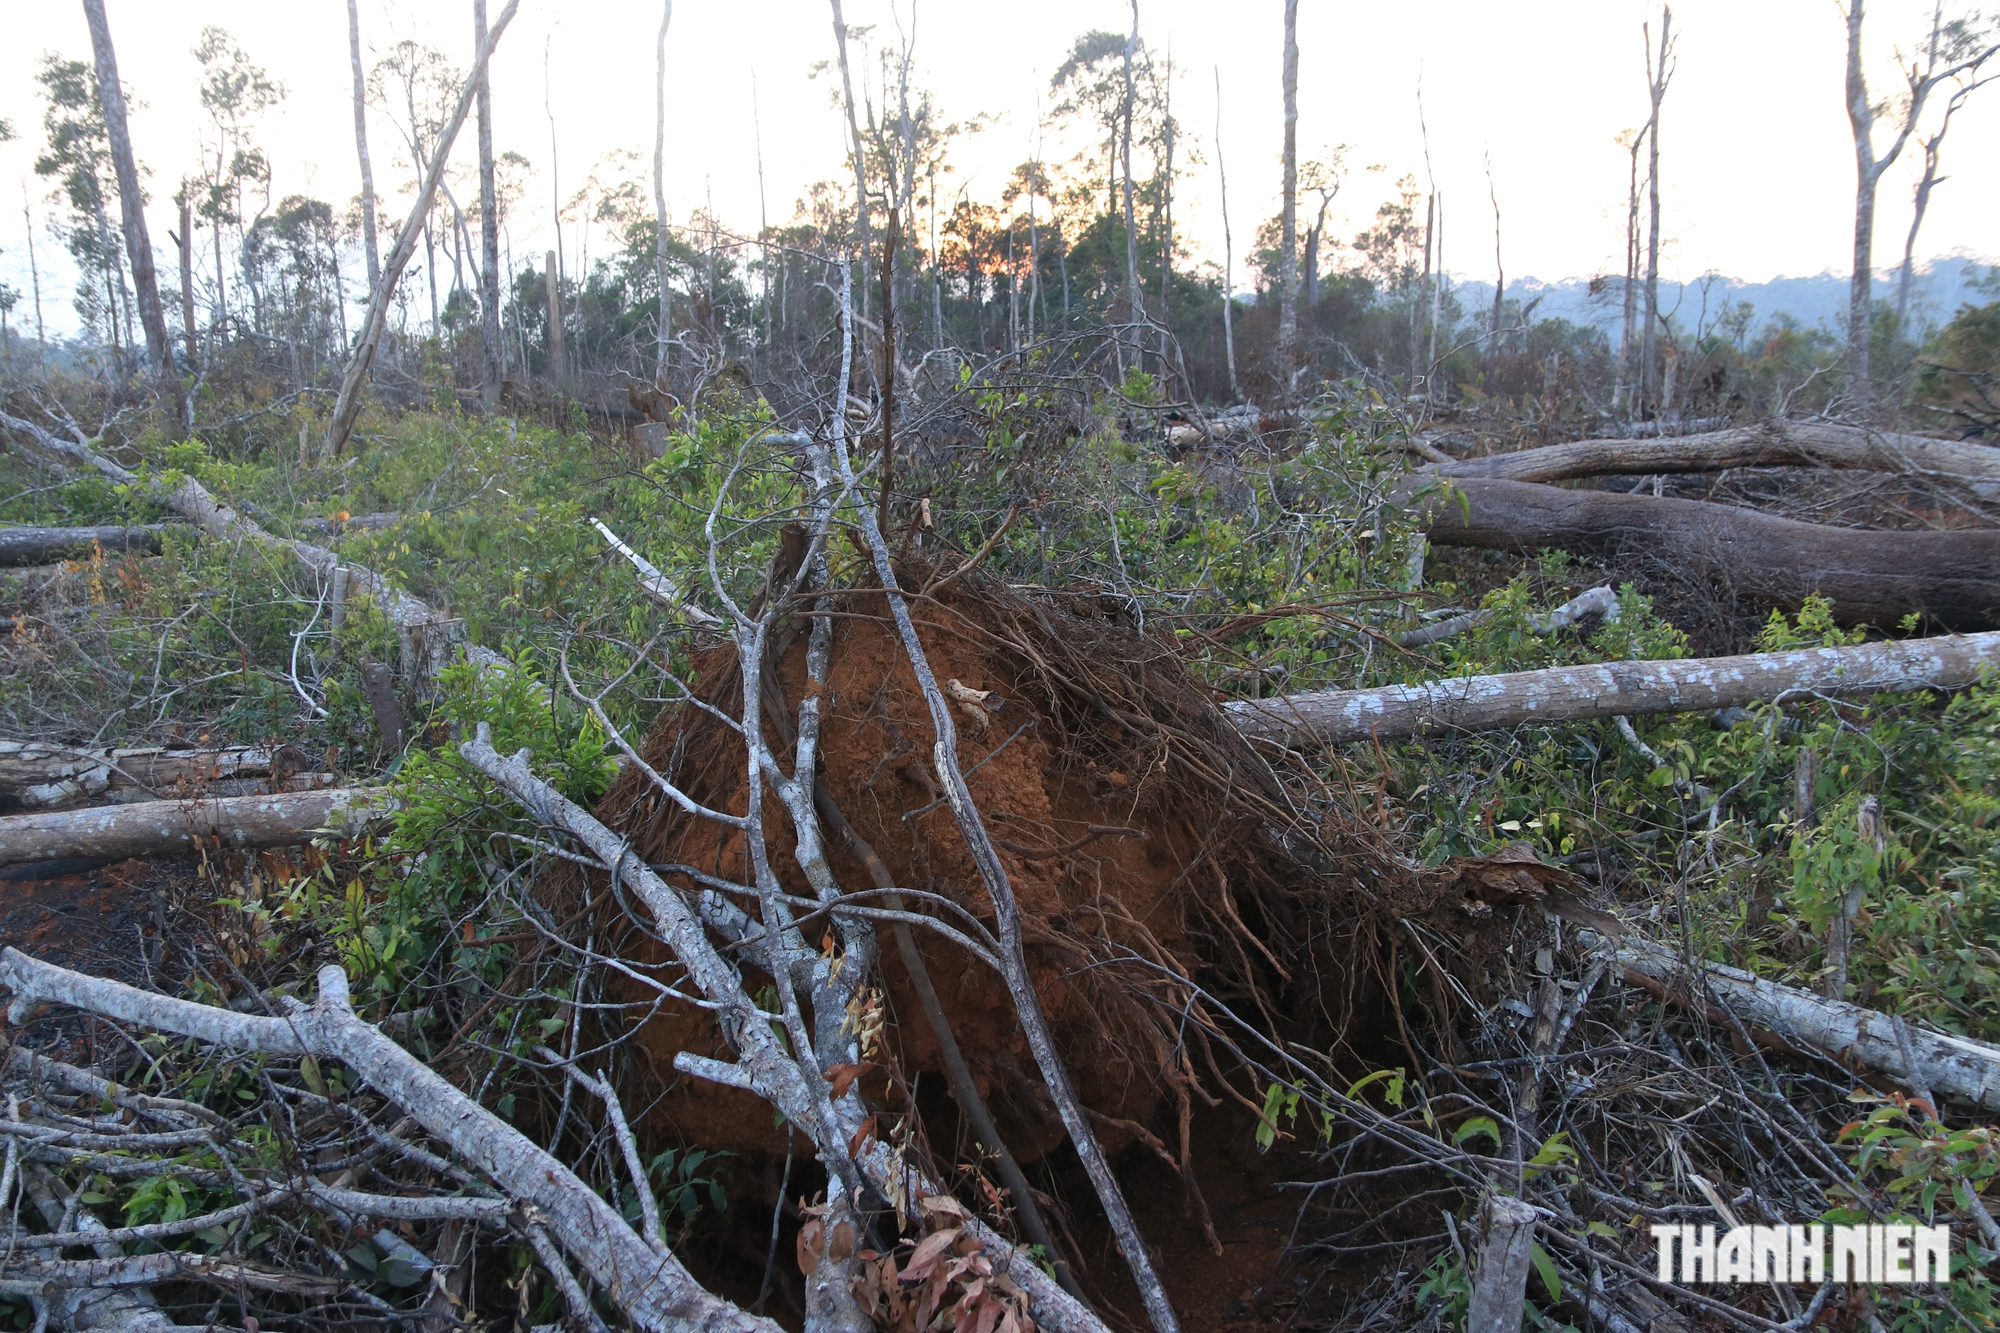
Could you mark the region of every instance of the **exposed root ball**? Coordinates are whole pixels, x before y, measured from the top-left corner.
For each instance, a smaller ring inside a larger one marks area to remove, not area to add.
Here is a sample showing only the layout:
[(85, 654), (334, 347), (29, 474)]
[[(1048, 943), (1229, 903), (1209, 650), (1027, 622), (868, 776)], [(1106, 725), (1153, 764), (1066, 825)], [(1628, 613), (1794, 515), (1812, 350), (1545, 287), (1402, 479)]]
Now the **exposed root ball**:
[[(1107, 1149), (1140, 1143), (1187, 1168), (1193, 1102), (1254, 1101), (1261, 1087), (1228, 1044), (1248, 1034), (1218, 1015), (1223, 1005), (1268, 1036), (1330, 1053), (1360, 1031), (1372, 1050), (1394, 1029), (1374, 940), (1378, 921), (1449, 911), (1447, 885), (1428, 882), (1271, 765), (1231, 727), (1165, 639), (1138, 631), (1112, 598), (1020, 594), (961, 581), (913, 604), (934, 669), (961, 716), (959, 757), (1023, 909), (1029, 969), (1060, 1046)], [(990, 927), (994, 914), (929, 764), (934, 732), (879, 591), (839, 595), (822, 736), (822, 778), (842, 810), (906, 889), (943, 896)], [(946, 1015), (1011, 1150), (1026, 1161), (1051, 1151), (1065, 1138), (999, 977), (961, 947), (922, 929), (917, 938)], [(715, 1026), (700, 1009), (670, 1004), (644, 1023), (637, 1039), (668, 1089), (655, 1105), (654, 1125), (708, 1146), (782, 1153), (784, 1141), (767, 1108), (748, 1094), (674, 1079), (671, 1058), (682, 1049), (727, 1057)], [(752, 880), (742, 840), (730, 829), (689, 818), (635, 770), (626, 771), (598, 811), (654, 865), (683, 865), (741, 884)], [(664, 714), (643, 746), (646, 761), (701, 803), (740, 814), (746, 784), (740, 739), (710, 714), (686, 705)], [(938, 1085), (939, 1048), (893, 949), (883, 949), (882, 1033), (863, 1089), (891, 1100), (920, 1075)], [(740, 714), (741, 679), (731, 649), (714, 649), (700, 665), (699, 693), (722, 713)], [(805, 686), (803, 616), (773, 649), (770, 675), (792, 712)], [(778, 805), (766, 800), (773, 858), (789, 892), (807, 894)], [(831, 861), (844, 887), (872, 887), (863, 869), (836, 847)], [(661, 958), (636, 938), (619, 945), (626, 958)], [(910, 567), (905, 586), (923, 588), (929, 570)]]

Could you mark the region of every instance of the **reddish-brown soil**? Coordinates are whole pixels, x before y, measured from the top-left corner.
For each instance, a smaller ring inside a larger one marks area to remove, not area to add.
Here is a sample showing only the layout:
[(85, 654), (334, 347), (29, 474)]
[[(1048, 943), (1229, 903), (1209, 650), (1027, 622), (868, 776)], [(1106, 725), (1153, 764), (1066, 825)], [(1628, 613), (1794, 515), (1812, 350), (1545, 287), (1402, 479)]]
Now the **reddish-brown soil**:
[(138, 859), (106, 864), (78, 859), (16, 866), (0, 872), (0, 946), (13, 947), (48, 962), (129, 980), (138, 980), (160, 923), (159, 896), (181, 877), (179, 866), (160, 867)]

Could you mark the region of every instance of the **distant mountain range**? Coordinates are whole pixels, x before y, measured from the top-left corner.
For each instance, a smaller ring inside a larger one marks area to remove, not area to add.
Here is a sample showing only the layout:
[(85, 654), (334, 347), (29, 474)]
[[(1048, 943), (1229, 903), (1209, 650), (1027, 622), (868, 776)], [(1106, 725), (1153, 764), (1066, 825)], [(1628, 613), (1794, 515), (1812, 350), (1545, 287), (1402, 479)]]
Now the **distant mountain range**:
[[(1828, 271), (1811, 277), (1780, 276), (1759, 283), (1715, 274), (1686, 283), (1661, 281), (1661, 305), (1689, 332), (1710, 328), (1725, 306), (1746, 301), (1756, 310), (1749, 331), (1758, 332), (1774, 315), (1789, 315), (1805, 328), (1822, 325), (1837, 332), (1844, 327), (1849, 285), (1847, 275)], [(1615, 341), (1623, 313), (1619, 281), (1608, 281), (1593, 295), (1591, 278), (1572, 278), (1551, 282), (1528, 277), (1507, 282), (1506, 297), (1510, 303), (1536, 301), (1533, 318), (1560, 318), (1601, 329)], [(1983, 260), (1957, 256), (1936, 259), (1913, 273), (1911, 306), (1913, 321), (1921, 328), (1942, 325), (1964, 304), (1985, 304), (2000, 295), (1977, 287), (1996, 267)], [(1453, 291), (1467, 314), (1492, 307), (1493, 282), (1468, 279), (1454, 282)], [(1894, 298), (1896, 273), (1893, 269), (1877, 274), (1876, 298)]]

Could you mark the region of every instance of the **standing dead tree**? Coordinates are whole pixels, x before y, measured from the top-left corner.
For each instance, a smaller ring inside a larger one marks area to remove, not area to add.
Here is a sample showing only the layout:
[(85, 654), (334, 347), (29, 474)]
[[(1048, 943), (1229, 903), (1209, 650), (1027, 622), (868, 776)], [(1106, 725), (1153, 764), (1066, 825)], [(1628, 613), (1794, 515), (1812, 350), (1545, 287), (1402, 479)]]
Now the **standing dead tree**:
[(483, 83), (491, 54), (517, 11), (519, 0), (509, 0), (479, 49), (452, 114), (438, 136), (437, 145), (419, 187), (416, 201), (384, 264), (380, 279), (373, 287), (362, 329), (348, 363), (323, 440), (323, 452), (330, 457), (342, 453), (361, 409), (361, 391), (378, 350), (394, 288), (421, 239), (453, 145)]
[(1935, 187), (1947, 179), (1939, 174), (1941, 150), (1954, 116), (1971, 94), (1996, 76), (1964, 82), (1949, 98), (1935, 131), (1923, 140), (1923, 170), (1914, 191), (1912, 220), (1907, 235), (1897, 281), (1896, 307), (1898, 328), (1907, 329), (1913, 273), (1914, 248)]
[(1930, 95), (1941, 83), (1973, 73), (2000, 51), (2000, 43), (1989, 42), (1964, 19), (1944, 20), (1941, 0), (1936, 4), (1922, 55), (1902, 63), (1904, 90), (1895, 107), (1895, 133), (1887, 147), (1878, 153), (1874, 138), (1875, 123), (1889, 108), (1872, 97), (1867, 79), (1863, 48), (1865, 0), (1848, 0), (1842, 9), (1847, 31), (1845, 101), (1853, 138), (1856, 168), (1856, 193), (1847, 334), (1847, 366), (1850, 394), (1860, 404), (1871, 402), (1870, 341), (1872, 326), (1872, 244), (1879, 180), (1895, 162), (1920, 123)]

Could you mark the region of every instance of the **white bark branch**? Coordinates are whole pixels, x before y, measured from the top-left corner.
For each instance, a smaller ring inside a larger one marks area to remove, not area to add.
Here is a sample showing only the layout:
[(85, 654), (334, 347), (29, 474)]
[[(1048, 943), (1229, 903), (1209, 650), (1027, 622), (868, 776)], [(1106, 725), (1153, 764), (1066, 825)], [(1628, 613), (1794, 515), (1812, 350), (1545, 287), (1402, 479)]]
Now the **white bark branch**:
[(1718, 1004), (1744, 1023), (1804, 1049), (1815, 1048), (1839, 1059), (1855, 1061), (1900, 1082), (1974, 1104), (1985, 1111), (2000, 1111), (2000, 1046), (1940, 1033), (1905, 1027), (1898, 1018), (1760, 978), (1739, 969), (1712, 963), (1702, 964), (1691, 976), (1672, 949), (1632, 940), (1611, 948), (1611, 960), (1626, 971), (1628, 980), (1644, 979), (1669, 997), (1691, 1005)]
[(10, 948), (0, 952), (0, 980), (14, 992), (9, 1015), (17, 1026), (36, 1003), (58, 1003), (139, 1025), (245, 1051), (339, 1060), (518, 1203), (530, 1207), (575, 1262), (624, 1309), (636, 1327), (655, 1333), (695, 1329), (703, 1333), (776, 1333), (776, 1324), (749, 1315), (702, 1289), (673, 1256), (654, 1252), (605, 1201), (554, 1158), (351, 1011), (344, 972), (335, 966), (320, 969), (320, 999), (310, 1007), (294, 1000), (285, 1018), (246, 1015), (168, 997), (42, 963)]
[(1892, 691), (1960, 688), (1975, 683), (1983, 670), (2000, 667), (2000, 630), (1978, 634), (1718, 658), (1614, 662), (1348, 691), (1330, 691), (1230, 702), (1223, 707), (1246, 735), (1297, 745), (1328, 745), (1375, 737), (1389, 739), (1436, 731), (1502, 730), (1516, 726), (1653, 713), (1694, 712), (1820, 695), (1857, 696)]
[(1711, 473), (1739, 467), (1795, 466), (1921, 474), (1969, 481), (2000, 482), (2000, 450), (1977, 444), (1828, 423), (1773, 420), (1755, 425), (1687, 436), (1632, 439), (1588, 439), (1443, 464), (1437, 470), (1449, 476), (1545, 482), (1609, 475)]

